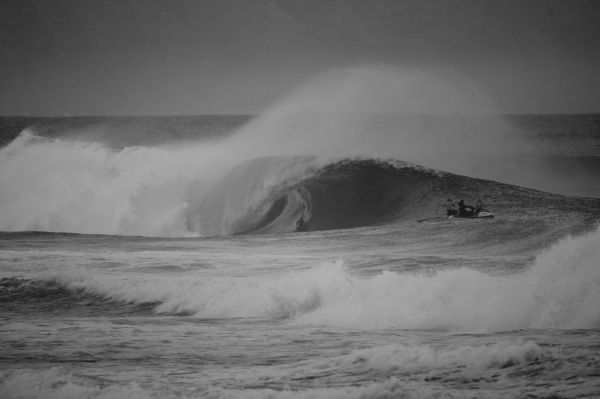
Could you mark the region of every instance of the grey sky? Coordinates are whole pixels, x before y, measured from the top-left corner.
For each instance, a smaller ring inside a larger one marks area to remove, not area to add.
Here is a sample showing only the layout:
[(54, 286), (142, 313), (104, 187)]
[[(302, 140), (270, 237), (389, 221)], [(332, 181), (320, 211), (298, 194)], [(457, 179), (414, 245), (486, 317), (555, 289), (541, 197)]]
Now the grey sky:
[(387, 64), (405, 68), (428, 68), (447, 69), (469, 78), (495, 101), (502, 112), (599, 112), (600, 105), (600, 1), (512, 0), (483, 1), (479, 0), (367, 0), (357, 1), (325, 0), (95, 0), (3, 0), (0, 4), (0, 115), (255, 113), (306, 79), (330, 68), (372, 63)]

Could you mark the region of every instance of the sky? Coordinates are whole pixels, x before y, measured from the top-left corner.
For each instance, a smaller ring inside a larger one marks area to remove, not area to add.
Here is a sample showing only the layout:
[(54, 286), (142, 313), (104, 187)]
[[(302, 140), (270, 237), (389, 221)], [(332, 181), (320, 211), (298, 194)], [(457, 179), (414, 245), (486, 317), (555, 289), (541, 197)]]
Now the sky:
[(401, 69), (442, 71), (468, 79), (491, 99), (502, 113), (580, 113), (600, 111), (600, 0), (209, 0), (1, 0), (0, 6), (0, 115), (167, 115), (190, 114), (255, 114), (276, 101), (287, 92), (311, 77), (332, 69), (360, 65), (386, 65)]

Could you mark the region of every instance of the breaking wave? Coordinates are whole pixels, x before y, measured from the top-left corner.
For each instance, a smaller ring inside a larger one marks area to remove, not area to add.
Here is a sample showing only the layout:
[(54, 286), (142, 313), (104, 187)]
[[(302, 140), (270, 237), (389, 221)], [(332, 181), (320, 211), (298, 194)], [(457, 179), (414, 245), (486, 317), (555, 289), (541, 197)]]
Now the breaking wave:
[(301, 214), (307, 221), (306, 230), (322, 230), (363, 226), (440, 215), (443, 211), (440, 205), (447, 196), (473, 198), (479, 196), (499, 203), (516, 202), (521, 206), (537, 206), (540, 202), (564, 208), (578, 206), (582, 209), (598, 208), (598, 200), (571, 199), (490, 181), (439, 172), (395, 160), (335, 159), (310, 156), (264, 157), (241, 161), (216, 161), (224, 154), (210, 143), (197, 143), (182, 147), (133, 147), (117, 150), (98, 144), (45, 139), (26, 131), (0, 152), (0, 231), (46, 231), (94, 234), (161, 236), (194, 236), (291, 232)]
[[(40, 127), (27, 129), (0, 151), (0, 231), (44, 231), (95, 234), (161, 236), (200, 236), (294, 231), (296, 218), (303, 214), (308, 221), (307, 230), (335, 229), (388, 222), (407, 215), (431, 216), (431, 211), (439, 212), (439, 201), (448, 195), (495, 195), (506, 186), (481, 185), (480, 181), (408, 167), (399, 160), (457, 173), (503, 181), (505, 165), (517, 154), (532, 156), (531, 149), (502, 117), (494, 115), (493, 106), (467, 82), (457, 78), (443, 79), (418, 71), (401, 71), (387, 67), (363, 66), (332, 71), (310, 81), (263, 113), (234, 131), (223, 134), (217, 122), (213, 128), (204, 126), (210, 133), (191, 137), (188, 141), (168, 139), (182, 133), (178, 130), (159, 133), (160, 124), (149, 130), (140, 145), (116, 148), (105, 145), (106, 135), (101, 125), (61, 132), (60, 122), (48, 139)], [(126, 126), (118, 135), (139, 137), (145, 122), (138, 121), (141, 125)], [(353, 162), (357, 156), (370, 161)], [(118, 136), (114, 130), (108, 136)]]
[[(72, 297), (92, 299), (100, 306), (112, 301), (118, 304), (137, 304), (138, 308), (128, 305), (127, 311), (147, 311), (149, 305), (157, 313), (185, 314), (203, 318), (270, 317), (287, 319), (289, 323), (301, 325), (325, 325), (363, 329), (395, 328), (464, 331), (501, 331), (528, 328), (599, 328), (600, 314), (597, 305), (600, 301), (600, 271), (598, 267), (600, 230), (587, 235), (565, 238), (537, 256), (527, 271), (506, 276), (493, 276), (467, 268), (443, 270), (434, 274), (383, 272), (371, 277), (359, 277), (341, 261), (327, 262), (305, 270), (286, 271), (249, 278), (213, 279), (188, 273), (184, 276), (138, 276), (131, 279), (69, 270), (45, 275), (42, 279), (53, 283), (29, 286), (42, 290), (63, 290), (59, 300)], [(38, 295), (29, 290), (29, 295)]]

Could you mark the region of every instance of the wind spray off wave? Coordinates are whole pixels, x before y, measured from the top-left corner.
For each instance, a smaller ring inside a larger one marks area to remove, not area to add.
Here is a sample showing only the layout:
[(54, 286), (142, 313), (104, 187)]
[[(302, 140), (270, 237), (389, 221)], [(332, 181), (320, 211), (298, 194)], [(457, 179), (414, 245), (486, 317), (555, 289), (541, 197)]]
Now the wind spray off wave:
[[(0, 231), (34, 230), (150, 236), (224, 235), (259, 230), (269, 224), (273, 202), (286, 195), (292, 201), (299, 197), (298, 206), (287, 212), (286, 222), (263, 231), (289, 231), (290, 222), (309, 201), (305, 195), (296, 196), (293, 192), (294, 183), (310, 176), (325, 163), (346, 158), (390, 159), (414, 162), (438, 169), (495, 178), (502, 177), (491, 158), (503, 164), (515, 148), (527, 148), (505, 138), (512, 130), (501, 117), (491, 116), (481, 119), (456, 118), (449, 124), (444, 115), (489, 113), (494, 108), (463, 81), (456, 89), (443, 79), (426, 74), (381, 67), (358, 67), (333, 71), (316, 78), (233, 133), (218, 140), (195, 140), (180, 145), (140, 146), (114, 149), (97, 142), (78, 142), (76, 132), (67, 132), (68, 139), (45, 139), (28, 130), (0, 151)], [(231, 176), (248, 166), (245, 162), (266, 157), (285, 157), (284, 161), (271, 161), (269, 170), (262, 166), (248, 173), (245, 180), (232, 180)], [(480, 158), (455, 143), (469, 142), (469, 151), (477, 147), (479, 155), (485, 152), (487, 171), (481, 167)], [(345, 227), (367, 224), (363, 221), (345, 223)], [(81, 134), (89, 141), (94, 131), (86, 131)], [(328, 222), (324, 228), (335, 228), (337, 224)], [(288, 195), (280, 185), (287, 185), (290, 190)], [(441, 119), (431, 118), (430, 114), (442, 115)], [(436, 146), (442, 140), (445, 146)]]

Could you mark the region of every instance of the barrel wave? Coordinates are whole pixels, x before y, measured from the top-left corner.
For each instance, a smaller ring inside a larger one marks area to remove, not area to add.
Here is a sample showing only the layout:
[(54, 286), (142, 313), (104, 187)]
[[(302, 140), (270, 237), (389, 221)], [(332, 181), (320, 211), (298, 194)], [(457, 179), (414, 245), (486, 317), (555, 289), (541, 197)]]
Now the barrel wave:
[(0, 185), (4, 188), (0, 195), (0, 231), (45, 231), (102, 234), (157, 236), (202, 236), (293, 232), (300, 216), (304, 217), (308, 231), (348, 228), (436, 218), (443, 216), (442, 204), (447, 197), (474, 202), (477, 197), (506, 218), (522, 215), (537, 215), (539, 220), (555, 220), (567, 214), (590, 220), (597, 217), (600, 200), (556, 195), (511, 185), (438, 171), (396, 160), (332, 158), (309, 156), (261, 157), (244, 161), (219, 162), (206, 155), (212, 148), (204, 142), (184, 147), (132, 147), (113, 149), (100, 144), (46, 139), (26, 131), (0, 151)]
[[(494, 209), (501, 212), (505, 217), (528, 214), (542, 217), (552, 212), (556, 215), (580, 211), (592, 218), (596, 216), (600, 201), (596, 199), (566, 197), (488, 180), (472, 178), (438, 171), (394, 160), (374, 160), (357, 159), (334, 162), (321, 168), (314, 175), (289, 188), (285, 195), (274, 202), (269, 214), (281, 207), (284, 215), (301, 213), (302, 209), (291, 212), (280, 205), (284, 203), (291, 207), (306, 207), (310, 218), (306, 230), (323, 230), (367, 226), (406, 221), (428, 221), (443, 220), (442, 202), (448, 197), (454, 199), (463, 198), (474, 203), (476, 198), (482, 198)], [(282, 218), (282, 223), (290, 222), (286, 218)], [(262, 226), (257, 231), (264, 231), (266, 227)], [(281, 219), (276, 218), (271, 227)]]

